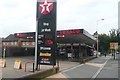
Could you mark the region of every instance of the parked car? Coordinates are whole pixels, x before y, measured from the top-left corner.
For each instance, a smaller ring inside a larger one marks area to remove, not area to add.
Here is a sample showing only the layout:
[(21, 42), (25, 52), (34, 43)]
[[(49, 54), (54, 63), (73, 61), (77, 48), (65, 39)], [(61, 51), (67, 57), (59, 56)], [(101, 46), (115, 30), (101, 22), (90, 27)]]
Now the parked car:
[(99, 57), (101, 54), (99, 51), (98, 54), (97, 53), (97, 51), (94, 51), (94, 55), (96, 55), (96, 53)]
[(96, 51), (94, 51), (93, 54), (96, 55)]
[(99, 57), (101, 54), (99, 51), (98, 53)]
[(116, 54), (120, 54), (120, 52), (117, 51)]

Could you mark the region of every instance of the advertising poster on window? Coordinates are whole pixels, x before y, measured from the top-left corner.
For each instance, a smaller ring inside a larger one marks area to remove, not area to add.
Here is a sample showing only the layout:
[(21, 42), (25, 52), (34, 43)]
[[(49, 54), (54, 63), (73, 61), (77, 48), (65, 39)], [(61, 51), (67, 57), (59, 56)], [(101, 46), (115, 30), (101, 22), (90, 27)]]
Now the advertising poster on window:
[(55, 57), (56, 53), (55, 54), (56, 50), (56, 0), (37, 0), (37, 23), (38, 21), (37, 26), (37, 64), (50, 65), (56, 65), (56, 55)]

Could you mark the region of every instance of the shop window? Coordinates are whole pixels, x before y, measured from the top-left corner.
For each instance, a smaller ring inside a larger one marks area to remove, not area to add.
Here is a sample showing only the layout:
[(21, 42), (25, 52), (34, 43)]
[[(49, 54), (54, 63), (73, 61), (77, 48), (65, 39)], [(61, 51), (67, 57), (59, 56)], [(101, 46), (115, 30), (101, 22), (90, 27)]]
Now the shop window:
[(27, 43), (26, 41), (26, 45), (29, 45), (28, 41)]
[(35, 42), (32, 42), (33, 47), (35, 44)]
[(9, 42), (7, 42), (7, 45), (9, 45)]
[(11, 42), (12, 47), (14, 44), (14, 42)]
[(15, 47), (17, 44), (17, 42), (15, 42)]
[(23, 42), (22, 45), (25, 46), (25, 42)]
[(6, 45), (5, 41), (3, 44), (4, 45)]

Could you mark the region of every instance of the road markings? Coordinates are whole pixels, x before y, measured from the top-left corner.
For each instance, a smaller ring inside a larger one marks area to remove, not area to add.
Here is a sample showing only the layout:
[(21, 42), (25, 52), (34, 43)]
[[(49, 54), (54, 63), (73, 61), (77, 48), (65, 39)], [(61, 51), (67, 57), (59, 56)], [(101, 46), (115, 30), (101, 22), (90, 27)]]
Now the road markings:
[(92, 76), (91, 80), (94, 80), (98, 75), (104, 67), (108, 61), (111, 57), (107, 59), (107, 60), (97, 72)]
[(80, 64), (80, 65), (73, 67), (63, 71), (60, 72), (63, 73), (64, 73), (68, 71), (72, 70), (76, 68), (84, 65), (85, 64)]
[(103, 64), (91, 63), (86, 63), (84, 64), (96, 67), (102, 67), (103, 65)]
[[(61, 73), (56, 74), (48, 77), (46, 77), (50, 79), (51, 78), (66, 78), (66, 76), (65, 76)], [(66, 80), (68, 80), (67, 78)]]

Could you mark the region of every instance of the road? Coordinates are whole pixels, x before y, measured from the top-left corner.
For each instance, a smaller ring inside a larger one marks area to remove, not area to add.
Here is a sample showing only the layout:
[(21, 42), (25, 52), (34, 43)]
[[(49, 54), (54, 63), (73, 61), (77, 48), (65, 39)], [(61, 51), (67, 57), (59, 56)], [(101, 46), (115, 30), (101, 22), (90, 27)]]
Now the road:
[[(112, 78), (109, 80), (118, 80), (118, 70), (119, 72), (118, 68), (119, 70), (118, 62), (119, 58), (118, 60), (118, 54), (116, 60), (114, 60), (113, 56), (109, 55), (105, 56), (107, 57), (103, 56), (99, 57), (84, 64), (81, 64), (77, 66), (73, 67), (69, 69), (64, 70), (57, 74), (53, 75), (47, 78), (61, 78), (74, 79), (81, 78), (79, 79), (96, 80), (101, 80), (99, 79), (103, 80), (105, 78)], [(120, 54), (119, 55), (120, 57)]]

